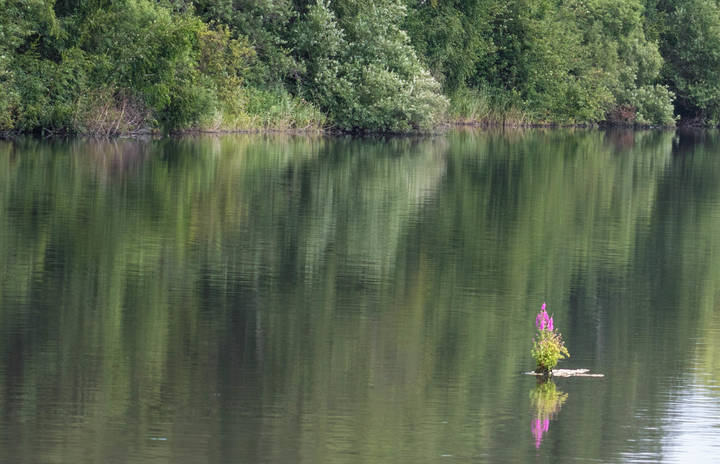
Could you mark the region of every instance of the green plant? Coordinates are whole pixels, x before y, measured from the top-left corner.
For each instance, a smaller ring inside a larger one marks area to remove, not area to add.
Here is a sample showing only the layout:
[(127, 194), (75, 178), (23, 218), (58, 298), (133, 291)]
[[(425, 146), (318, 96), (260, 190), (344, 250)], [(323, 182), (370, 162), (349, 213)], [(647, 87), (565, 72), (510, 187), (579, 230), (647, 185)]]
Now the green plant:
[(536, 372), (541, 373), (550, 373), (557, 364), (559, 360), (570, 356), (568, 351), (564, 344), (561, 334), (554, 327), (553, 317), (548, 315), (546, 311), (546, 305), (544, 302), (540, 312), (536, 318), (536, 326), (538, 330), (538, 334), (533, 341), (533, 346), (531, 353), (536, 362)]
[(492, 107), (490, 102), (491, 98), (484, 89), (474, 89), (462, 87), (452, 94), (450, 101), (450, 107), (449, 114), (450, 118), (456, 122), (467, 123), (489, 123), (492, 112)]
[(673, 113), (674, 109), (673, 105), (674, 93), (665, 86), (659, 85), (653, 86), (644, 86), (632, 91), (629, 99), (631, 105), (637, 109), (637, 122), (641, 124), (650, 125), (674, 126), (676, 119)]
[(422, 65), (410, 43), (407, 34), (399, 27), (407, 10), (398, 0), (374, 0), (368, 3), (349, 0), (345, 6), (350, 13), (341, 16), (336, 14), (326, 0), (318, 0), (309, 6), (304, 18), (297, 26), (295, 50), (306, 71), (301, 82), (305, 94), (310, 101), (328, 113), (331, 124), (343, 130), (367, 132), (406, 132), (416, 130), (430, 130), (444, 114), (449, 102), (441, 93), (440, 85)]

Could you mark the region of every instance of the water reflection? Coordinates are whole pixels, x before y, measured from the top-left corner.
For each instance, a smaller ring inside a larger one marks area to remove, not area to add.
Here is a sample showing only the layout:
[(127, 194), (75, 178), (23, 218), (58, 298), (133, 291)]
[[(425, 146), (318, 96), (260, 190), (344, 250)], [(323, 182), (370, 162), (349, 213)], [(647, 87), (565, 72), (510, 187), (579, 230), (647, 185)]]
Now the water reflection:
[[(253, 462), (434, 462), (448, 454), (464, 462), (573, 461), (625, 462), (650, 457), (656, 462), (685, 452), (667, 437), (718, 438), (718, 414), (698, 417), (698, 408), (719, 397), (720, 353), (720, 138), (711, 134), (681, 140), (667, 132), (521, 131), (507, 133), (465, 132), (440, 138), (379, 140), (250, 136), (149, 141), (0, 143), (0, 462), (126, 462), (130, 463)], [(527, 407), (529, 385), (518, 381), (518, 373), (532, 369), (528, 343), (534, 328), (528, 322), (544, 298), (552, 301), (573, 357), (562, 366), (607, 373), (604, 381), (562, 383), (554, 404), (549, 385), (535, 387), (532, 417), (516, 412)], [(703, 395), (677, 395), (678, 385), (690, 377)], [(720, 440), (708, 439), (703, 454), (720, 450)], [(517, 436), (526, 437), (529, 418), (534, 437), (517, 446)]]
[(531, 423), (531, 428), (534, 439), (535, 448), (540, 448), (543, 438), (543, 434), (547, 433), (549, 429), (550, 420), (555, 418), (566, 401), (568, 394), (558, 390), (556, 385), (551, 379), (544, 377), (538, 377), (538, 382), (535, 388), (530, 391), (530, 398), (533, 414), (533, 419)]

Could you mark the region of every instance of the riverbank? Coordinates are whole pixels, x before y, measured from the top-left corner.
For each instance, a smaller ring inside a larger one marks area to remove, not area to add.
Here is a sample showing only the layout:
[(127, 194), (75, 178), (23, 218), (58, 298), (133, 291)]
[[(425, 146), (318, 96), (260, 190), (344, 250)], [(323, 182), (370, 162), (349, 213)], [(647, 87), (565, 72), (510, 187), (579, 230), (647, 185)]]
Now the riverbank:
[(349, 131), (315, 124), (302, 127), (274, 125), (231, 128), (217, 127), (197, 127), (167, 132), (157, 129), (145, 129), (122, 132), (101, 133), (95, 132), (78, 132), (43, 130), (39, 132), (5, 131), (0, 132), (0, 140), (8, 140), (20, 137), (33, 137), (47, 139), (75, 137), (108, 138), (129, 138), (162, 137), (166, 136), (177, 137), (204, 135), (249, 134), (314, 135), (337, 136), (347, 135), (362, 136), (429, 136), (442, 135), (455, 129), (475, 129), (479, 130), (512, 129), (593, 129), (660, 130), (691, 129), (711, 129), (715, 126), (707, 126), (679, 124), (675, 126), (613, 124), (605, 122), (588, 124), (584, 123), (564, 124), (560, 123), (534, 122), (509, 118), (503, 119), (488, 118), (482, 119), (461, 118), (453, 120), (449, 120), (435, 127), (431, 130), (421, 131), (393, 132)]

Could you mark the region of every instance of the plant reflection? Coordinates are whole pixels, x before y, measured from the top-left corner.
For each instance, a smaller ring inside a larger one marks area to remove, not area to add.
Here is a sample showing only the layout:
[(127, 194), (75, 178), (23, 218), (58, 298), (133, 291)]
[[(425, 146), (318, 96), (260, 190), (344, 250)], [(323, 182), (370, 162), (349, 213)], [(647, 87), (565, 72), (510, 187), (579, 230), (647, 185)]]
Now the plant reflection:
[(531, 428), (534, 439), (536, 448), (540, 447), (544, 433), (548, 432), (550, 419), (555, 417), (567, 399), (568, 394), (558, 390), (555, 383), (550, 379), (543, 377), (538, 377), (538, 383), (534, 389), (530, 391), (530, 398), (534, 416), (531, 422)]

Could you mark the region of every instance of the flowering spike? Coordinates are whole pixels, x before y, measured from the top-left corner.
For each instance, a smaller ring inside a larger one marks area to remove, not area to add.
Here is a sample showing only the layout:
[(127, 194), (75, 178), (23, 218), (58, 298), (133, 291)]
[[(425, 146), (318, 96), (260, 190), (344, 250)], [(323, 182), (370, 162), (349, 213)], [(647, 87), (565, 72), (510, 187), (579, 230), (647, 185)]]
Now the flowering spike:
[(552, 331), (554, 330), (553, 321), (553, 317), (550, 317), (548, 322), (547, 329), (547, 330)]
[(548, 315), (546, 311), (546, 306), (544, 302), (541, 310), (538, 314), (536, 318), (536, 327), (540, 330), (546, 330), (548, 326), (549, 322)]

